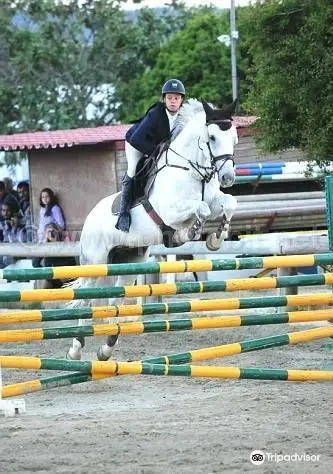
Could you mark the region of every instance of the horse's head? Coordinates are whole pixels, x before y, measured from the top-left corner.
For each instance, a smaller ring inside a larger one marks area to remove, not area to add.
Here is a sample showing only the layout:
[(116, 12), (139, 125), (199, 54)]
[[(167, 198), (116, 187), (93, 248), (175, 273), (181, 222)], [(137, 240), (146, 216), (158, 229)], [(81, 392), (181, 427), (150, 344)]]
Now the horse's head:
[(233, 158), (234, 152), (234, 145), (238, 142), (236, 129), (232, 125), (232, 117), (236, 105), (236, 101), (231, 104), (220, 109), (213, 107), (204, 101), (199, 101), (195, 99), (189, 99), (183, 106), (180, 111), (173, 134), (175, 138), (171, 145), (170, 150), (174, 152), (173, 161), (179, 159), (178, 167), (184, 166), (184, 161), (190, 164), (190, 172), (196, 179), (208, 182), (217, 172), (220, 185), (223, 187), (228, 187), (232, 186), (235, 180), (235, 175)]
[(220, 184), (223, 188), (233, 186), (235, 179), (235, 173), (233, 155), (234, 157), (234, 147), (238, 142), (238, 138), (236, 128), (232, 126), (232, 116), (234, 113), (236, 105), (236, 101), (221, 109), (211, 107), (206, 101), (201, 101), (206, 115), (207, 139), (206, 144), (211, 161), (216, 168)]

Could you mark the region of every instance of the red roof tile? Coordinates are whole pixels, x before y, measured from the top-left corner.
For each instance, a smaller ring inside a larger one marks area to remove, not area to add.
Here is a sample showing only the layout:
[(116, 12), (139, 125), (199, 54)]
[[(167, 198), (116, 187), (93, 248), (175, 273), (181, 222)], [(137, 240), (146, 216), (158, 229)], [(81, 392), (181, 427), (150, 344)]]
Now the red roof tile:
[(130, 125), (111, 125), (92, 128), (81, 128), (69, 130), (61, 130), (42, 132), (22, 133), (10, 135), (0, 135), (0, 150), (7, 151), (39, 149), (54, 148), (71, 147), (81, 145), (89, 145), (105, 143), (121, 140), (124, 140), (125, 134)]
[[(116, 141), (124, 141), (126, 132), (131, 125), (111, 125), (109, 126), (103, 126), (92, 128), (82, 128), (67, 130), (62, 130), (41, 132), (21, 133), (10, 135), (0, 135), (0, 151), (10, 151), (53, 148), (58, 148), (110, 143)], [(234, 117), (234, 124), (238, 127), (247, 127), (255, 121), (255, 117)]]

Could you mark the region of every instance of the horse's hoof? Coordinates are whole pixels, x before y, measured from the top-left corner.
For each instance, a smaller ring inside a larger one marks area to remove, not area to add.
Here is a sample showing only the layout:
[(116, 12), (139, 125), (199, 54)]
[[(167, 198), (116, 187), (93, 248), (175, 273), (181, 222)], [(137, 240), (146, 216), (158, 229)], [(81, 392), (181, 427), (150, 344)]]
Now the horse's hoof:
[(111, 355), (111, 353), (109, 356), (104, 354), (104, 353), (102, 349), (104, 348), (100, 347), (97, 352), (97, 359), (100, 361), (104, 361), (104, 362), (109, 360)]
[(64, 357), (68, 360), (81, 360), (81, 353), (79, 352), (74, 352), (71, 347)]
[(187, 235), (187, 239), (188, 241), (192, 241), (194, 238), (196, 234), (195, 230), (192, 228), (193, 229), (189, 229)]
[(216, 233), (212, 233), (211, 235), (210, 233), (206, 239), (206, 246), (208, 250), (212, 251), (216, 251), (219, 249), (220, 249), (222, 243), (222, 239), (221, 237), (219, 238), (216, 237)]

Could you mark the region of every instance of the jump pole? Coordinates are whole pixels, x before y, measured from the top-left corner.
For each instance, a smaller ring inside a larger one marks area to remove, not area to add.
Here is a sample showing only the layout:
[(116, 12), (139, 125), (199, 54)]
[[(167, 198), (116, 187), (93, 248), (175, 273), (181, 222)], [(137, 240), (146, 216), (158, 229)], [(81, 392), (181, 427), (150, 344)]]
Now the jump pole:
[[(116, 317), (134, 317), (159, 314), (169, 314), (174, 313), (231, 310), (291, 306), (300, 306), (333, 305), (333, 294), (325, 293), (289, 296), (273, 296), (263, 297), (229, 298), (207, 300), (193, 299), (195, 300), (164, 303), (152, 303), (128, 305), (115, 305), (95, 307), (85, 307), (70, 309), (23, 310), (0, 313), (0, 324), (12, 324), (32, 322), (40, 322), (66, 320), (89, 319), (102, 319)], [(290, 312), (287, 314), (295, 314), (295, 312)]]
[[(91, 367), (87, 367), (86, 363), (79, 362), (80, 366), (77, 365), (77, 361), (73, 361), (76, 365), (74, 370), (82, 370), (82, 364), (85, 364), (84, 369), (87, 373), (79, 372), (74, 372), (67, 374), (42, 378), (5, 386), (2, 390), (2, 395), (4, 398), (65, 386), (108, 378), (114, 374), (106, 373), (91, 373)], [(190, 352), (174, 354), (158, 357), (146, 359), (144, 363), (158, 363), (177, 364), (183, 361), (190, 362), (201, 360), (207, 360), (207, 358), (215, 358), (242, 352), (264, 349), (272, 346), (273, 341), (269, 337), (260, 339), (202, 349), (194, 350)], [(276, 337), (283, 337), (283, 341), (287, 344), (294, 344), (304, 342), (309, 342), (309, 333), (307, 333), (304, 340), (304, 333), (298, 332)], [(19, 368), (25, 368), (28, 363), (35, 365), (35, 368), (40, 368), (41, 363), (41, 359), (28, 357), (24, 358), (25, 362), (23, 364), (20, 357), (11, 357), (12, 362), (6, 365), (12, 367), (19, 359), (21, 363)], [(68, 371), (68, 361), (55, 360), (57, 364), (65, 362)], [(276, 345), (282, 345), (282, 338), (279, 341), (275, 340)], [(285, 336), (288, 336), (288, 343)], [(312, 338), (315, 333), (311, 333)], [(320, 336), (324, 335), (321, 331)]]
[[(308, 381), (333, 381), (333, 371), (300, 370), (260, 368), (221, 367), (217, 366), (198, 366), (186, 364), (178, 366), (157, 364), (151, 364), (143, 362), (106, 362), (102, 364), (107, 364), (100, 373), (106, 373), (110, 376), (119, 375), (144, 375), (173, 376), (202, 377), (229, 379), (245, 379), (295, 381), (303, 382)], [(3, 388), (3, 393), (4, 397), (8, 396), (9, 386)]]
[[(333, 327), (329, 326), (327, 327), (319, 328), (256, 339), (195, 350), (187, 352), (152, 358), (141, 361), (153, 364), (184, 364), (189, 362), (202, 361), (239, 354), (245, 352), (260, 350), (285, 345), (293, 345), (333, 336)], [(58, 359), (23, 356), (0, 356), (0, 365), (5, 368), (44, 370), (77, 371), (90, 374), (101, 373), (109, 374), (113, 375), (113, 363), (94, 361), (73, 361), (65, 359)]]
[[(246, 326), (289, 323), (304, 322), (312, 322), (326, 320), (333, 320), (333, 311), (319, 310), (317, 313), (313, 312), (292, 313), (286, 317), (280, 314), (274, 314), (269, 317), (265, 316), (253, 316), (249, 315), (239, 316), (232, 316), (210, 317), (186, 319), (118, 323), (69, 327), (24, 329), (20, 330), (10, 330), (0, 331), (0, 343), (29, 342), (38, 340), (70, 338), (75, 337), (81, 337), (123, 335), (138, 335), (143, 333), (162, 332), (176, 332), (186, 330), (199, 330)], [(333, 326), (331, 330), (333, 337)]]
[(0, 270), (0, 279), (5, 279), (9, 281), (39, 280), (42, 279), (71, 279), (83, 277), (89, 277), (93, 278), (97, 277), (144, 274), (179, 273), (190, 272), (200, 272), (230, 270), (255, 269), (309, 266), (328, 264), (333, 264), (333, 253), (324, 253), (322, 254), (296, 255), (280, 256), (258, 257), (224, 258), (213, 260), (202, 259), (194, 260), (186, 260), (170, 262), (158, 262), (115, 264), (106, 264), (73, 266), (51, 267), (23, 269), (9, 269), (7, 268)]
[(236, 279), (213, 281), (189, 282), (183, 282), (168, 284), (160, 284), (129, 286), (121, 286), (98, 288), (84, 288), (74, 289), (70, 288), (56, 289), (11, 290), (5, 290), (0, 292), (0, 302), (20, 302), (67, 300), (88, 299), (111, 298), (115, 297), (165, 296), (179, 294), (221, 292), (230, 292), (244, 290), (249, 290), (272, 289), (299, 286), (333, 285), (333, 273), (326, 273), (318, 275), (303, 275), (276, 277), (265, 277), (258, 279), (252, 278)]

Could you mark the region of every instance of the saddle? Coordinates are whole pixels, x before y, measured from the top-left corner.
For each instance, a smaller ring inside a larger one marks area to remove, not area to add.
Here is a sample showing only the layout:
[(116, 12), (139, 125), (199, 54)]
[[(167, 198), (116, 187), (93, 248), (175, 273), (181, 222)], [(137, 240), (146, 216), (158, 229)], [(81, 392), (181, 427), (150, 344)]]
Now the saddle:
[[(143, 156), (140, 160), (138, 164), (136, 169), (136, 173), (134, 177), (133, 200), (130, 209), (139, 206), (147, 193), (148, 196), (156, 175), (153, 171), (156, 162), (152, 155), (151, 157)], [(119, 192), (113, 202), (112, 207), (112, 215), (119, 215), (121, 198), (121, 192)]]
[[(149, 201), (149, 195), (157, 173), (157, 163), (159, 158), (162, 154), (170, 146), (170, 140), (163, 141), (150, 156), (143, 156), (138, 163), (134, 179), (133, 200), (130, 209), (142, 205), (153, 221), (160, 227), (163, 237), (163, 243), (167, 248), (177, 247), (182, 244), (176, 244), (173, 240), (175, 229), (165, 224), (161, 218), (153, 208)], [(113, 215), (119, 215), (121, 198), (121, 192), (119, 192), (113, 202), (111, 211)]]

